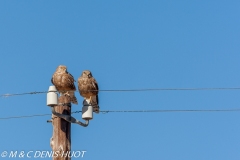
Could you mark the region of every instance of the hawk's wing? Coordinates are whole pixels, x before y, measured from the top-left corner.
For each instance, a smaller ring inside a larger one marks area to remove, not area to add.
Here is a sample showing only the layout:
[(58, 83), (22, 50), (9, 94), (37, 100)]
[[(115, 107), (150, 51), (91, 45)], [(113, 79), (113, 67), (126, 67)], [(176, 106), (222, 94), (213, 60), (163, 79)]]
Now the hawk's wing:
[(96, 92), (98, 95), (98, 85), (95, 79), (93, 79), (92, 84), (94, 92)]
[(64, 88), (67, 90), (74, 90), (75, 92), (76, 88), (74, 82), (74, 78), (71, 74), (67, 73), (66, 73), (62, 75), (62, 83), (64, 84)]
[(96, 98), (97, 104), (99, 104), (98, 93), (98, 89), (99, 89), (97, 81), (93, 78), (92, 85), (94, 89), (92, 89), (96, 91), (92, 91), (96, 94)]
[(51, 83), (54, 84), (53, 80), (53, 76), (51, 79)]
[(74, 82), (74, 79), (72, 75), (67, 73), (60, 73), (62, 74), (55, 73), (52, 78), (51, 81), (55, 87), (56, 87), (58, 91), (74, 91), (76, 90)]

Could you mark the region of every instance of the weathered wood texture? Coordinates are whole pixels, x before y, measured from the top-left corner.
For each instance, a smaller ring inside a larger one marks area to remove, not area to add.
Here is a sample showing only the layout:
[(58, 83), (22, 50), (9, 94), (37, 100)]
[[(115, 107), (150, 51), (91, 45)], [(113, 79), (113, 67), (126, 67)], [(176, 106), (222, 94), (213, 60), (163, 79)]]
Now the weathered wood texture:
[[(52, 114), (53, 134), (50, 144), (54, 153), (53, 158), (53, 160), (68, 160), (72, 159), (67, 155), (70, 154), (71, 148), (71, 123), (68, 122)], [(60, 96), (58, 100), (58, 104), (60, 104), (59, 106), (55, 106), (55, 111), (62, 114), (71, 115), (71, 107), (70, 98), (67, 96)], [(66, 105), (61, 105), (64, 104), (68, 104), (68, 106)]]

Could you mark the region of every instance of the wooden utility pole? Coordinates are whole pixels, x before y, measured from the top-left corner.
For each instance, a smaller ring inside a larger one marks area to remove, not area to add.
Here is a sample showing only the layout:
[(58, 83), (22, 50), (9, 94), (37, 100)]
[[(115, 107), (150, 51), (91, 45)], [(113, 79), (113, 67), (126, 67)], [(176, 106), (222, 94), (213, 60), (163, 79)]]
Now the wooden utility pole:
[[(54, 115), (52, 115), (53, 133), (53, 135), (50, 141), (50, 144), (52, 148), (53, 152), (53, 160), (70, 160), (71, 150), (71, 123), (70, 123), (65, 120)], [(53, 106), (55, 107), (55, 111), (61, 114), (67, 115), (71, 115), (71, 105), (69, 96), (63, 96), (65, 95), (58, 97), (58, 106)]]

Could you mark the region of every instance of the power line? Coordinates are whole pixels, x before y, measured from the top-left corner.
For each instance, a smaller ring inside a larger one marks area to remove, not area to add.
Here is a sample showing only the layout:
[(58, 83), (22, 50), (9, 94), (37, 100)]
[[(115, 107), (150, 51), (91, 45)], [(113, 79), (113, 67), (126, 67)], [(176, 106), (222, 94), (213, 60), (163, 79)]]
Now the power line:
[(146, 91), (180, 91), (195, 90), (239, 90), (240, 88), (238, 87), (233, 87), (231, 88), (156, 88), (140, 89), (130, 89), (114, 90), (100, 90), (98, 91), (107, 92), (134, 92), (141, 91), (139, 92)]
[(0, 95), (0, 97), (6, 97), (15, 96), (28, 95), (37, 94), (48, 93), (48, 91), (44, 91), (42, 92), (31, 92), (23, 93), (9, 94), (4, 94)]
[(29, 118), (41, 116), (48, 116), (53, 114), (40, 114), (38, 115), (32, 115), (20, 116), (16, 116), (10, 117), (0, 118), (0, 120), (12, 119), (25, 118)]
[[(39, 114), (35, 115), (31, 115), (21, 116), (16, 116), (10, 117), (0, 118), (0, 120), (11, 119), (24, 118), (30, 118), (35, 117), (46, 116), (50, 116), (53, 114)], [(83, 112), (81, 111), (74, 111), (76, 112), (71, 112), (72, 114), (77, 113)]]
[(240, 109), (204, 109), (200, 110), (129, 110), (123, 111), (125, 110), (121, 111), (122, 110), (114, 111), (101, 111), (102, 113), (117, 112), (121, 112), (119, 113), (126, 112), (227, 112), (240, 111)]
[[(189, 91), (206, 90), (240, 90), (240, 87), (231, 87), (229, 88), (154, 88), (138, 89), (119, 89), (103, 90), (105, 89), (101, 90), (97, 90), (100, 92), (136, 92), (153, 91)], [(0, 95), (0, 97), (6, 97), (15, 96), (28, 95), (39, 94), (48, 93), (48, 91), (38, 91), (36, 92), (37, 91), (33, 92), (20, 93), (12, 94), (4, 94)], [(96, 90), (87, 90), (90, 91), (98, 91)], [(77, 90), (76, 92), (78, 92)]]
[[(131, 113), (138, 113), (149, 112), (147, 113), (154, 112), (238, 112), (240, 111), (240, 107), (239, 109), (210, 109), (194, 110), (190, 110), (192, 109), (186, 110), (187, 109), (183, 110), (109, 110), (101, 111), (99, 112), (105, 114), (108, 113), (128, 113), (126, 112)], [(38, 115), (33, 115), (19, 116), (7, 117), (3, 118), (5, 117), (0, 118), (0, 120), (15, 119), (24, 118), (28, 118), (44, 116), (49, 116), (53, 114), (36, 114)], [(74, 111), (76, 112), (71, 112), (72, 114), (76, 113), (80, 113), (83, 111)]]

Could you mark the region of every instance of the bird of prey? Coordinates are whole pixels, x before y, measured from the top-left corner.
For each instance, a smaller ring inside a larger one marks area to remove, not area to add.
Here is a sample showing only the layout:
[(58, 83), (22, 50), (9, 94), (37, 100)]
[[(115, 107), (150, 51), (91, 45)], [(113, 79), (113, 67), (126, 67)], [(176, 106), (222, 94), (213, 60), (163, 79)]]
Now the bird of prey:
[(58, 66), (55, 72), (52, 77), (51, 81), (54, 86), (55, 84), (55, 86), (57, 90), (60, 94), (61, 95), (69, 96), (72, 104), (78, 104), (77, 100), (75, 96), (74, 92), (76, 89), (76, 88), (74, 84), (74, 77), (67, 71), (67, 67), (63, 65), (59, 65), (61, 66)]
[(98, 96), (98, 84), (94, 77), (93, 77), (91, 72), (88, 70), (84, 70), (78, 80), (78, 86), (79, 92), (82, 97), (84, 97), (84, 99), (89, 100), (90, 103), (93, 107), (93, 109), (95, 113), (99, 113), (99, 108), (98, 103), (99, 105)]

